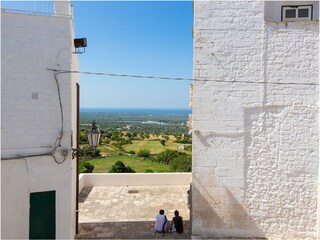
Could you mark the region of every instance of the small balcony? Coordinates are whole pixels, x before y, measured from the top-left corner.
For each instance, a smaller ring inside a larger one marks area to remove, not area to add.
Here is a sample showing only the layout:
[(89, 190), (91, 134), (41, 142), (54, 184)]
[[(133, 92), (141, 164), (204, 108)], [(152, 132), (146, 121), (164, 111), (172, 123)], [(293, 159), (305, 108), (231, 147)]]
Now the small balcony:
[(1, 4), (1, 10), (4, 12), (17, 13), (29, 15), (46, 16), (50, 16), (69, 17), (72, 15), (71, 10), (71, 4), (69, 0), (61, 1), (54, 0), (50, 0), (46, 1), (3, 1)]
[(188, 190), (190, 189), (191, 177), (191, 173), (145, 173), (123, 174), (114, 173), (116, 174), (81, 174), (79, 182), (79, 232), (77, 236), (78, 239), (98, 238), (109, 239), (148, 239), (155, 238), (154, 230), (155, 218), (160, 209), (164, 209), (168, 220), (171, 221), (174, 211), (178, 210), (184, 221), (184, 233), (180, 234), (176, 233), (157, 234), (156, 238), (182, 239), (186, 239), (190, 238), (190, 220), (189, 197)]

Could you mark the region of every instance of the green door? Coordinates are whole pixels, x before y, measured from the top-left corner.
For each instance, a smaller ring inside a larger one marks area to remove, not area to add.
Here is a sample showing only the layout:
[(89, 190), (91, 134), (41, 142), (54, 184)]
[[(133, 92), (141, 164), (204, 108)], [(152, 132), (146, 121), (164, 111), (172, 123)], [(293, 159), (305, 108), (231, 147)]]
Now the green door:
[(55, 221), (56, 223), (55, 216), (55, 191), (49, 191), (47, 192), (38, 192), (30, 194), (30, 208), (29, 225), (30, 223), (29, 230), (29, 239), (55, 239), (55, 228), (56, 230)]

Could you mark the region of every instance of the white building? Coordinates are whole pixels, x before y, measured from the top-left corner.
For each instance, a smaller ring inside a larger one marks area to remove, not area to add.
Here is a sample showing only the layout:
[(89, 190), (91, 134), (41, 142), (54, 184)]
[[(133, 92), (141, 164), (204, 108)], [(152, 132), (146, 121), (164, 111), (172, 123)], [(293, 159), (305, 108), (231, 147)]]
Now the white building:
[(193, 86), (192, 113), (193, 147), (192, 234), (204, 237), (259, 237), (273, 239), (319, 239), (320, 226), (319, 167), (319, 23), (319, 3), (312, 1), (298, 1), (294, 2), (282, 1), (194, 1), (194, 78), (207, 81), (194, 81)]
[(54, 76), (54, 72), (46, 69), (48, 68), (70, 70), (78, 70), (78, 64), (73, 42), (74, 37), (72, 9), (69, 1), (28, 3), (42, 5), (51, 4), (52, 12), (43, 12), (13, 11), (2, 9), (1, 18), (1, 161), (1, 238), (26, 239), (36, 237), (41, 237), (72, 239), (75, 235), (76, 207), (76, 160), (71, 158), (71, 147), (76, 147), (76, 92), (77, 76), (73, 74), (58, 74)]

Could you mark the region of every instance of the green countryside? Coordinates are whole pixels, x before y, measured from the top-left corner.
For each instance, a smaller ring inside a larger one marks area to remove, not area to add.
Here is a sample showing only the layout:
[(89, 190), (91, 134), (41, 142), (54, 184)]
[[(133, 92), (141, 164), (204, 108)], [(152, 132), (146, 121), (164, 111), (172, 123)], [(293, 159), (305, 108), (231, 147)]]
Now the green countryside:
[[(185, 172), (191, 172), (191, 151), (192, 139), (188, 132), (187, 121), (188, 115), (184, 114), (171, 115), (165, 114), (145, 114), (127, 113), (123, 114), (119, 113), (97, 113), (91, 113), (81, 114), (80, 145), (80, 173), (118, 173), (135, 173)], [(87, 129), (92, 121), (96, 121), (100, 128), (101, 137), (99, 147), (94, 150), (89, 148), (87, 136)]]

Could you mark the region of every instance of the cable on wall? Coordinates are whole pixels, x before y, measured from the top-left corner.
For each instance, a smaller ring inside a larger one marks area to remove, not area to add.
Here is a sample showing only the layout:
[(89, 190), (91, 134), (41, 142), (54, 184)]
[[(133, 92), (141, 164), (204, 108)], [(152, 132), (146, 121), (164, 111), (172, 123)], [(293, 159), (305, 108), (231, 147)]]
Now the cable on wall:
[(54, 149), (51, 151), (54, 151), (60, 146), (63, 135), (64, 126), (63, 125), (64, 116), (63, 113), (63, 109), (61, 97), (60, 88), (58, 80), (56, 75), (59, 73), (55, 73), (54, 76), (54, 77), (56, 84), (57, 88), (58, 96), (60, 111), (61, 122), (60, 127), (60, 135), (56, 140), (54, 145)]
[(63, 163), (66, 159), (66, 155), (64, 155), (64, 159), (59, 163), (54, 155), (57, 148), (60, 146), (63, 135), (63, 128), (64, 130), (63, 121), (63, 108), (61, 99), (60, 88), (59, 83), (57, 77), (58, 74), (70, 73), (74, 73), (90, 75), (112, 76), (115, 77), (130, 77), (144, 79), (159, 79), (164, 80), (187, 81), (211, 82), (230, 83), (235, 83), (258, 84), (282, 85), (299, 85), (314, 86), (318, 86), (318, 83), (304, 83), (290, 82), (284, 83), (278, 82), (258, 81), (260, 82), (244, 81), (232, 80), (228, 81), (219, 79), (203, 79), (189, 78), (175, 77), (153, 76), (140, 75), (124, 74), (120, 74), (100, 72), (76, 71), (64, 70), (47, 68), (47, 70), (55, 72), (54, 77), (56, 84), (57, 88), (60, 111), (61, 120), (60, 135), (55, 141), (53, 150), (46, 153), (21, 156), (7, 158), (3, 158), (0, 160), (19, 159), (29, 157), (48, 156), (52, 156), (55, 162), (59, 164)]
[(64, 157), (62, 161), (58, 161), (56, 157), (54, 154), (56, 150), (60, 145), (63, 137), (64, 126), (63, 124), (64, 118), (62, 102), (61, 97), (60, 87), (57, 76), (58, 74), (67, 73), (69, 72), (64, 71), (60, 71), (55, 73), (54, 74), (54, 81), (55, 79), (57, 89), (58, 97), (60, 112), (60, 131), (59, 135), (60, 134), (58, 138), (56, 138), (53, 149), (51, 151), (41, 154), (35, 154), (19, 156), (6, 158), (1, 158), (1, 160), (21, 159), (27, 158), (30, 157), (51, 156), (57, 164), (61, 164), (66, 160), (67, 156), (67, 154), (62, 154), (63, 158)]

